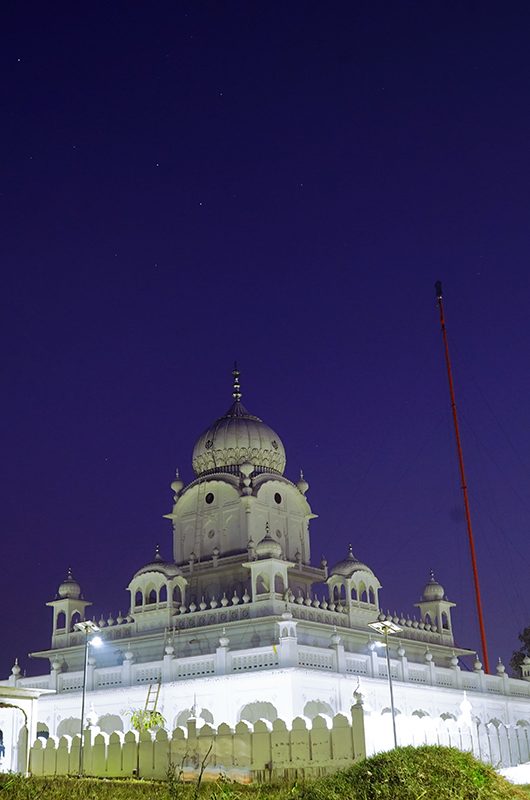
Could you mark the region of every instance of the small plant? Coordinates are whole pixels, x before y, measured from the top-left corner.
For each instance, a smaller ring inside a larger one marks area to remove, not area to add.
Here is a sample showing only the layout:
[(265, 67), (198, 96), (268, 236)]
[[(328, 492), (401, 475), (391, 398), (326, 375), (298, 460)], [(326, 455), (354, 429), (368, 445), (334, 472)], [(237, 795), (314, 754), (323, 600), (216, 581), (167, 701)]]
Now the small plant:
[(131, 720), (132, 727), (139, 733), (143, 731), (152, 731), (164, 727), (166, 721), (163, 715), (158, 710), (134, 709), (129, 712)]
[(174, 762), (169, 761), (166, 773), (167, 791), (169, 800), (178, 800), (182, 793), (182, 789), (183, 785), (182, 780), (183, 770), (182, 766), (178, 771)]
[[(132, 709), (127, 713), (130, 715), (132, 728), (139, 733), (147, 731), (153, 731), (164, 726), (166, 721), (163, 715), (159, 712), (155, 710), (139, 709)], [(136, 777), (140, 776), (140, 741), (138, 738), (136, 749)]]

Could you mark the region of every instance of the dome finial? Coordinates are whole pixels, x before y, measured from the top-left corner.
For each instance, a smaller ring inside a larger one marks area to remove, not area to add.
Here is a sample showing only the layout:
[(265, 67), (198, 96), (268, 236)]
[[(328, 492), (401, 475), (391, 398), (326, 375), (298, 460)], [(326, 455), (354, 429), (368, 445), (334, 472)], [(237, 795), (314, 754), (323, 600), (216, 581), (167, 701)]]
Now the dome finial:
[(240, 384), (239, 379), (240, 373), (237, 366), (237, 362), (234, 362), (234, 368), (232, 372), (233, 378), (233, 397), (236, 402), (240, 402), (242, 396)]

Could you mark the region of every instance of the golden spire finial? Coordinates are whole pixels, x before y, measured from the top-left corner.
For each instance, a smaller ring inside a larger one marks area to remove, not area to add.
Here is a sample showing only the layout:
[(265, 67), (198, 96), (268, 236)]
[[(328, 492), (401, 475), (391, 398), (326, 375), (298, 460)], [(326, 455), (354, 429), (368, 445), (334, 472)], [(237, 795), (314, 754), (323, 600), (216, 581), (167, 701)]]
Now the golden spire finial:
[(240, 402), (242, 396), (240, 384), (239, 379), (240, 373), (237, 366), (237, 362), (234, 362), (234, 368), (232, 372), (233, 376), (233, 397), (236, 402)]

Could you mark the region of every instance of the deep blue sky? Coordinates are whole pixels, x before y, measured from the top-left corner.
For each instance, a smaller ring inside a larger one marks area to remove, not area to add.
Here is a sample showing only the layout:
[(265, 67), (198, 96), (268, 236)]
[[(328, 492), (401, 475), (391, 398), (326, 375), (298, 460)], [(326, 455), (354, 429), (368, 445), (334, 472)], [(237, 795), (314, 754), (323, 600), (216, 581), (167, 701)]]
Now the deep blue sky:
[(0, 675), (5, 678), (16, 655), (28, 672), (42, 670), (25, 655), (48, 644), (51, 631), (49, 601), (70, 564), (98, 615), (127, 610), (126, 586), (133, 572), (151, 558), (156, 541), (170, 555), (170, 483), (176, 466), (190, 480), (193, 441), (230, 403), (231, 362), (238, 358), (245, 404), (277, 430), (286, 445), (289, 478), (304, 469), (314, 510), (313, 560), (342, 558), (351, 540), (357, 556), (371, 565), (383, 584), (382, 606), (411, 613), (432, 566), (457, 607), (454, 616), (459, 644), (479, 647), (442, 347), (432, 284), (443, 280), (492, 662), (509, 659), (521, 627), (530, 623), (529, 570), (530, 358), (529, 323), (530, 11), (524, 3), (156, 3), (9, 4), (2, 18), (0, 215), (2, 384), (1, 543), (3, 619)]

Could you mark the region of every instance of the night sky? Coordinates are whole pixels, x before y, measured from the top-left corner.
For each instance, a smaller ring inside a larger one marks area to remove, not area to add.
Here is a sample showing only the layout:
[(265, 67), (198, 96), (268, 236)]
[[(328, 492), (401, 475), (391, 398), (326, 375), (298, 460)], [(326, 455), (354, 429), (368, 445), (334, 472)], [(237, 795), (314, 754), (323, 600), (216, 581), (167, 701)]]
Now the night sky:
[(96, 615), (128, 611), (127, 585), (134, 571), (151, 559), (158, 541), (165, 557), (171, 555), (170, 485), (176, 466), (189, 482), (193, 441), (230, 405), (232, 361), (240, 365), (244, 404), (279, 432), (287, 451), (287, 476), (296, 481), (301, 466), (310, 485), (308, 498), (319, 518), (312, 523), (313, 562), (325, 553), (330, 563), (346, 555), (348, 543), (382, 580), (381, 607), (412, 614), (431, 567), (453, 601), (457, 644), (480, 647), (434, 283), (442, 279), (492, 663), (509, 660), (520, 630), (530, 622), (529, 372), (530, 148), (530, 10), (527, 4), (422, 2), (290, 3), (239, 2), (10, 4), (3, 8), (0, 88), (1, 124), (1, 526), (2, 639), (0, 677), (6, 678), (16, 655), (29, 674), (47, 671), (47, 663), (28, 660), (27, 652), (49, 646), (52, 614), (46, 606), (70, 565)]

